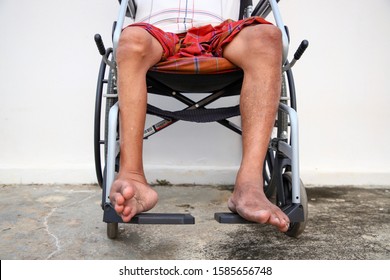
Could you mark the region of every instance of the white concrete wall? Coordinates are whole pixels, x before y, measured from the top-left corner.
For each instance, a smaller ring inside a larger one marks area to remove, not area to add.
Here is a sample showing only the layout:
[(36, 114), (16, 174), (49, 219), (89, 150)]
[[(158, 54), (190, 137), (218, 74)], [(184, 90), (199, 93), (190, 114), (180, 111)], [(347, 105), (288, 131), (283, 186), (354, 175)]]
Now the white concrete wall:
[[(93, 117), (96, 80), (100, 59), (93, 42), (93, 35), (100, 32), (108, 45), (112, 22), (117, 14), (117, 1), (95, 0), (20, 0), (1, 0), (0, 5), (0, 183), (88, 183), (95, 182), (93, 151)], [(310, 46), (303, 58), (294, 68), (298, 98), (298, 106), (300, 122), (300, 147), (302, 179), (307, 184), (353, 184), (390, 185), (389, 111), (390, 97), (387, 83), (390, 42), (390, 0), (363, 1), (359, 0), (296, 0), (292, 1), (280, 1), (285, 23), (291, 29), (291, 55), (302, 39), (309, 39)], [(205, 125), (178, 123), (145, 142), (145, 164), (149, 181), (165, 179), (175, 183), (232, 183), (240, 160), (240, 137), (216, 124)]]

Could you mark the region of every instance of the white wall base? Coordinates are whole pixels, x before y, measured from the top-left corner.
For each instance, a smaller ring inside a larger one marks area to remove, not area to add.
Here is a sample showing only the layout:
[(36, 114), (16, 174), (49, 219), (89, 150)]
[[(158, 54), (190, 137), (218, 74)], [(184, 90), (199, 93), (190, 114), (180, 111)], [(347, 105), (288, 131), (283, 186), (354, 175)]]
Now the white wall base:
[[(225, 184), (230, 185), (234, 184), (238, 167), (198, 166), (187, 166), (181, 167), (173, 166), (169, 167), (163, 166), (150, 166), (145, 169), (150, 182), (163, 179), (175, 184), (179, 184), (183, 183), (190, 184)], [(300, 176), (304, 184), (308, 186), (343, 186), (347, 185), (356, 186), (390, 186), (390, 172), (347, 172), (329, 171), (307, 170), (301, 170)]]
[(342, 172), (325, 170), (321, 171), (315, 170), (301, 170), (301, 178), (305, 185), (324, 186), (386, 186), (390, 187), (390, 171), (376, 172)]
[(0, 184), (93, 184), (97, 182), (94, 167), (93, 165), (79, 165), (81, 166), (72, 165), (70, 166), (59, 166), (45, 167), (29, 166), (5, 168), (0, 166)]
[(148, 166), (144, 169), (147, 176), (149, 182), (156, 182), (156, 180), (166, 180), (173, 184), (200, 184), (223, 185), (233, 185), (235, 181), (236, 174), (239, 167), (221, 166), (157, 166)]
[[(72, 165), (67, 166), (40, 167), (33, 166), (15, 167), (10, 168), (0, 166), (0, 184), (92, 184), (97, 182), (93, 165)], [(234, 185), (236, 174), (238, 167), (230, 166), (223, 167), (215, 166), (167, 166), (152, 165), (144, 167), (149, 182), (153, 183), (159, 180), (166, 180), (173, 184), (189, 184)], [(301, 178), (305, 185), (310, 186), (340, 186), (344, 185), (361, 186), (390, 186), (390, 172), (348, 172), (326, 171), (310, 170), (306, 169), (301, 171)]]

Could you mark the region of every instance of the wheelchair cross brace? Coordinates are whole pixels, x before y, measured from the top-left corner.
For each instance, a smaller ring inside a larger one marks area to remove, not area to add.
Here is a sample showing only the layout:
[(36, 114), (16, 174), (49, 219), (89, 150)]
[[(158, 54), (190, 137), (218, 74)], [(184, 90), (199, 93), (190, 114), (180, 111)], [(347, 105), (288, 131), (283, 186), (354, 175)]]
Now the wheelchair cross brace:
[[(156, 115), (165, 119), (144, 130), (144, 140), (165, 128), (171, 125), (179, 120), (183, 120), (199, 122), (217, 122), (224, 126), (241, 135), (241, 129), (233, 123), (227, 120), (227, 118), (239, 115), (239, 108), (238, 106), (223, 108), (219, 108), (223, 110), (216, 110), (214, 115), (210, 114), (211, 109), (205, 109), (205, 107), (220, 98), (225, 92), (225, 90), (221, 90), (211, 94), (197, 102), (194, 101), (182, 94), (177, 92), (172, 92), (172, 97), (188, 106), (188, 107), (183, 110), (175, 112), (171, 112), (163, 111), (148, 104), (148, 114)], [(191, 113), (186, 116), (184, 115), (186, 112)]]

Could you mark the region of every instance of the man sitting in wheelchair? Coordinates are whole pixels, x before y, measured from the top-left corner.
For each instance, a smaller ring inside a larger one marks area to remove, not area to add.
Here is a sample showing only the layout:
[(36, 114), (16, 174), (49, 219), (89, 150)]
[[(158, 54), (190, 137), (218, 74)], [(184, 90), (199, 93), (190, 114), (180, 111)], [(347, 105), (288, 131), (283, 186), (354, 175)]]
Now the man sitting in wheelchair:
[(280, 29), (259, 17), (252, 17), (237, 21), (229, 20), (236, 17), (240, 0), (189, 0), (185, 1), (169, 0), (136, 0), (137, 9), (135, 23), (125, 28), (122, 32), (116, 54), (116, 60), (118, 72), (118, 82), (120, 117), (120, 146), (121, 152), (119, 173), (111, 188), (110, 199), (113, 206), (124, 222), (128, 222), (136, 214), (150, 210), (156, 205), (158, 198), (156, 191), (148, 185), (144, 172), (142, 155), (143, 147), (143, 136), (146, 117), (147, 93), (146, 72), (159, 61), (188, 56), (214, 56), (223, 57), (243, 70), (244, 78), (240, 96), (240, 107), (242, 123), (242, 161), (236, 177), (234, 190), (228, 202), (228, 208), (249, 221), (272, 225), (282, 232), (286, 232), (289, 227), (289, 219), (283, 211), (269, 201), (263, 192), (263, 165), (278, 107), (281, 89), (282, 53), (282, 42)]

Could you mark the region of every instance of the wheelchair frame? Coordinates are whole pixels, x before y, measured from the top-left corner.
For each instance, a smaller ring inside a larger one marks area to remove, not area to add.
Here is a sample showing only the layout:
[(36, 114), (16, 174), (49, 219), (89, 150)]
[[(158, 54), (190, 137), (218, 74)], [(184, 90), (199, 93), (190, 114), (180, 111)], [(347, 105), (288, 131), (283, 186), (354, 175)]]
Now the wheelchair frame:
[[(269, 150), (266, 157), (263, 172), (265, 193), (269, 198), (276, 193), (276, 204), (289, 216), (291, 223), (290, 228), (286, 234), (297, 238), (304, 231), (307, 221), (308, 212), (306, 191), (299, 175), (299, 159), (298, 118), (296, 110), (296, 99), (294, 79), (291, 68), (304, 52), (309, 43), (304, 39), (290, 63), (287, 59), (289, 46), (289, 38), (288, 29), (284, 25), (278, 6), (279, 0), (262, 0), (254, 7), (250, 5), (252, 1), (241, 1), (241, 9), (246, 17), (253, 15), (265, 17), (272, 11), (276, 24), (282, 32), (283, 48), (283, 70), (282, 89), (278, 115), (275, 124), (277, 131), (277, 136), (270, 141)], [(117, 133), (119, 108), (117, 100), (115, 53), (126, 16), (135, 17), (135, 7), (133, 0), (127, 0), (120, 3), (118, 19), (114, 24), (113, 31), (113, 48), (105, 49), (100, 36), (95, 34), (95, 40), (102, 58), (98, 79), (95, 109), (95, 134), (94, 138), (95, 150), (95, 164), (98, 181), (103, 189), (102, 196), (103, 219), (107, 224), (107, 234), (109, 238), (116, 238), (118, 233), (118, 224), (123, 222), (113, 209), (109, 197), (110, 189), (119, 166), (118, 159), (119, 152), (118, 131)], [(241, 77), (235, 77), (235, 82), (229, 84), (224, 88), (218, 88), (213, 91), (207, 90), (211, 94), (199, 101), (195, 102), (182, 94), (185, 90), (180, 91), (172, 88), (160, 82), (158, 77), (150, 75), (146, 79), (152, 84), (151, 88), (156, 88), (155, 94), (171, 96), (188, 106), (183, 111), (187, 120), (193, 121), (189, 115), (222, 97), (239, 94), (241, 86)], [(190, 214), (160, 213), (142, 213), (137, 215), (128, 223), (151, 224), (192, 224), (196, 222)], [(178, 121), (175, 116), (154, 108), (148, 105), (148, 113), (160, 116), (163, 120), (145, 129), (144, 135), (145, 139)], [(234, 213), (215, 213), (215, 219), (222, 223), (249, 223)], [(237, 114), (237, 108), (232, 108), (228, 116), (221, 119), (213, 120), (241, 135), (241, 129), (226, 118)], [(104, 139), (101, 141), (101, 124), (102, 98), (106, 98)], [(105, 165), (102, 171), (101, 152), (101, 145), (104, 145)], [(103, 94), (104, 84), (107, 84), (107, 94)], [(106, 68), (110, 69), (107, 80), (105, 76)], [(228, 75), (237, 75), (236, 71)], [(243, 2), (247, 4), (243, 10)], [(191, 77), (187, 73), (183, 76)]]

